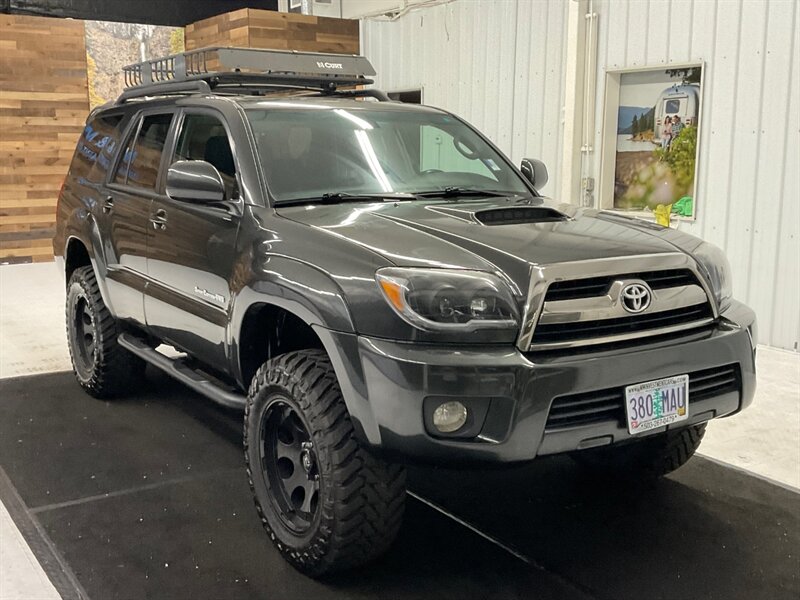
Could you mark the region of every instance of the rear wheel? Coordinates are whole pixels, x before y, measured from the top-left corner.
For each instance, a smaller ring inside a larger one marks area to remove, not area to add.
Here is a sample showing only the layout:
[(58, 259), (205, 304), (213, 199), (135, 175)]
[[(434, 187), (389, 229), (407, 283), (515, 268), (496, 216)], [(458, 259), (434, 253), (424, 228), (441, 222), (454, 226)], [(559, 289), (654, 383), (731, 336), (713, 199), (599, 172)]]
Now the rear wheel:
[(68, 344), (73, 368), (77, 381), (90, 395), (100, 398), (108, 398), (129, 390), (134, 381), (142, 375), (146, 364), (119, 345), (117, 339), (120, 332), (116, 320), (104, 304), (95, 275), (91, 266), (77, 268), (70, 278), (67, 289), (66, 318)]
[(254, 377), (249, 393), (245, 416), (244, 441), (246, 464), (256, 506), (265, 528), (278, 551), (297, 569), (314, 577), (358, 566), (378, 557), (391, 545), (401, 525), (405, 495), (405, 470), (400, 466), (384, 462), (366, 451), (355, 438), (353, 427), (330, 362), (325, 353), (319, 350), (304, 350), (285, 354), (265, 363)]
[(706, 429), (706, 423), (692, 426), (659, 434), (630, 443), (577, 452), (572, 456), (576, 461), (594, 473), (604, 476), (631, 481), (653, 480), (661, 477), (681, 467), (694, 455), (702, 440)]

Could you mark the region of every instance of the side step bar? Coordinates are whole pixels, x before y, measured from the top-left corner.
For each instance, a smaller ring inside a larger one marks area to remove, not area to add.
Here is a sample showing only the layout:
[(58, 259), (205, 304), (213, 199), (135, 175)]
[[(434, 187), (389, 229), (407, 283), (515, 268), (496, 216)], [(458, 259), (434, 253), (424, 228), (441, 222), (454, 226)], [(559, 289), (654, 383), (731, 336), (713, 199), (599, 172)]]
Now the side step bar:
[(212, 381), (205, 375), (191, 368), (180, 359), (172, 359), (160, 353), (133, 335), (127, 333), (123, 333), (118, 336), (118, 343), (127, 350), (176, 379), (195, 391), (226, 407), (240, 410), (244, 410), (246, 402), (246, 396), (222, 388), (219, 384)]

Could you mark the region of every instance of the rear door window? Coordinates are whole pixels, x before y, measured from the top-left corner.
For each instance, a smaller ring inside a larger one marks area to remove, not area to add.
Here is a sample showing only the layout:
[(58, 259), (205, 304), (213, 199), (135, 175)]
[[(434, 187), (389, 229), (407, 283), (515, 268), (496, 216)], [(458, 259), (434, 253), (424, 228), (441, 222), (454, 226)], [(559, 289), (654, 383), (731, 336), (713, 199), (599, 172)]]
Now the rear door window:
[(127, 185), (150, 190), (155, 190), (164, 148), (173, 116), (171, 113), (145, 116), (134, 146), (127, 177)]
[(164, 149), (173, 117), (172, 113), (149, 115), (144, 117), (135, 138), (132, 136), (120, 159), (114, 181), (117, 183), (147, 190), (155, 190)]

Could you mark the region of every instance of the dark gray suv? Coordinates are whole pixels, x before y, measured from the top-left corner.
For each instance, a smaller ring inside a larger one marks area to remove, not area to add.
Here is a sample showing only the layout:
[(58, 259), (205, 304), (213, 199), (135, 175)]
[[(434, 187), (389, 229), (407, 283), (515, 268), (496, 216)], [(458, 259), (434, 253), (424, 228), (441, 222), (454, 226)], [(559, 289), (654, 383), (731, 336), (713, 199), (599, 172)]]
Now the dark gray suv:
[[(537, 192), (548, 176), (541, 162), (527, 159), (518, 170), (491, 142), (458, 117), (439, 109), (388, 102), (383, 93), (362, 87), (374, 72), (363, 57), (210, 48), (126, 68), (129, 88), (118, 101), (91, 113), (60, 197), (54, 248), (67, 278), (67, 328), (75, 375), (89, 394), (104, 398), (130, 392), (148, 362), (217, 402), (243, 410), (247, 471), (262, 522), (278, 550), (296, 567), (314, 576), (364, 563), (387, 549), (400, 527), (405, 495), (405, 463), (417, 461), (471, 468), (568, 452), (590, 471), (635, 482), (665, 474), (687, 461), (698, 447), (708, 420), (740, 412), (754, 398), (755, 315), (732, 297), (728, 262), (718, 248), (684, 233), (602, 211), (549, 202)], [(178, 349), (178, 357), (160, 352), (161, 343)]]

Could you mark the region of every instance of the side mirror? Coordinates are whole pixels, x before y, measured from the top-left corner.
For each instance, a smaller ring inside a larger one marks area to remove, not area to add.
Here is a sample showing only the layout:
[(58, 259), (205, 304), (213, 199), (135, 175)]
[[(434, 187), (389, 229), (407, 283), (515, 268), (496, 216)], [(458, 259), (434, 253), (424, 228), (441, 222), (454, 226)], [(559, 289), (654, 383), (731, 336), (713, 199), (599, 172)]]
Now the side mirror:
[(521, 172), (538, 190), (545, 186), (549, 179), (547, 169), (544, 163), (537, 159), (523, 158), (521, 164)]
[(197, 161), (177, 161), (168, 169), (166, 185), (166, 192), (169, 197), (176, 200), (184, 200), (200, 202), (223, 202), (225, 195), (225, 187), (219, 171), (212, 165), (205, 161), (195, 160)]

